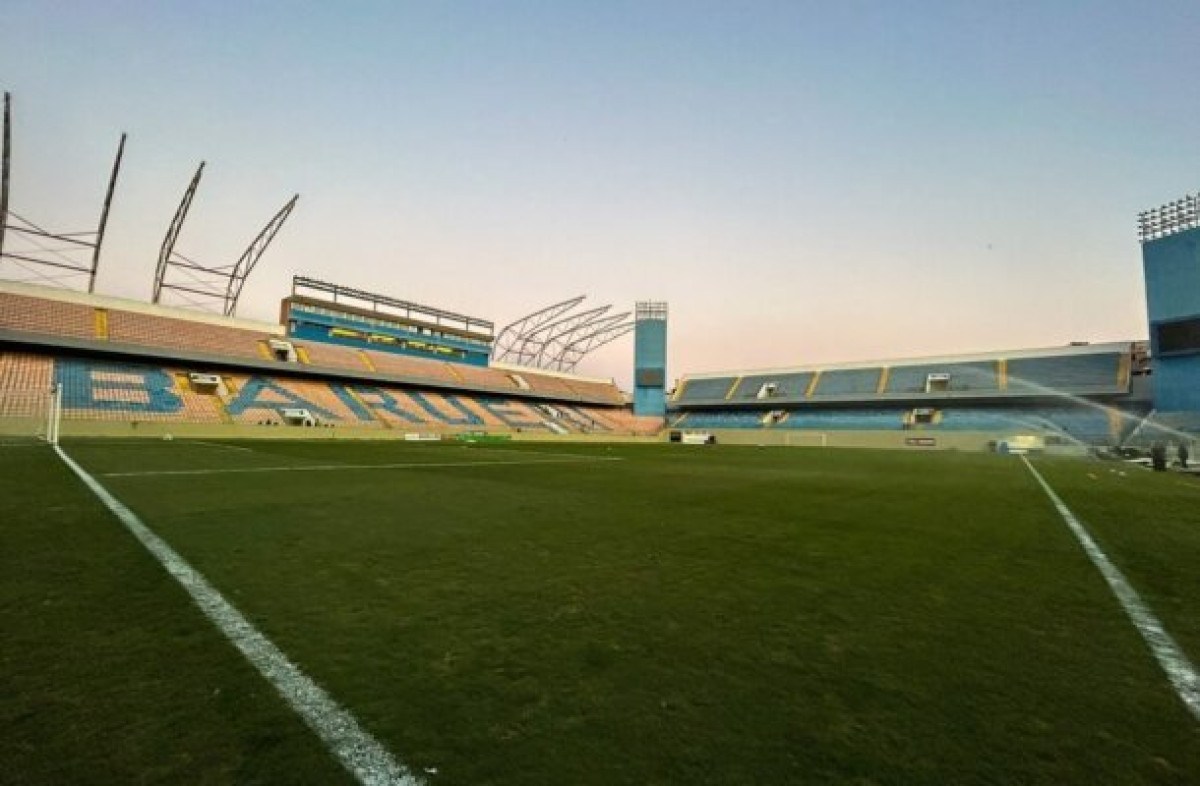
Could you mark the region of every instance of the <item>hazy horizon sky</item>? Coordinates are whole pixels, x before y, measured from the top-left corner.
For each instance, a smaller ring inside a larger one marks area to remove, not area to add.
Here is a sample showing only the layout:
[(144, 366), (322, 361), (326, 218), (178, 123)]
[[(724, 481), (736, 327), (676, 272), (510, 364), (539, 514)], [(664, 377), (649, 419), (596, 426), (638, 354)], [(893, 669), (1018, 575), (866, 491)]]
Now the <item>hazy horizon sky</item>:
[[(229, 263), (295, 191), (300, 204), (247, 285), (238, 315), (273, 320), (295, 272), (504, 322), (578, 293), (625, 311), (642, 298), (669, 301), (669, 378), (692, 372), (995, 350), (1144, 337), (1147, 330), (1135, 214), (1200, 188), (1196, 140), (1200, 138), (1200, 4), (1194, 2), (944, 2), (268, 3), (8, 2), (0, 32), (0, 89), (14, 93), (12, 209), (58, 231), (93, 227), (119, 133), (130, 135), (96, 291), (148, 300), (156, 254), (184, 188), (201, 159), (209, 164), (177, 250), (210, 264)], [(628, 336), (583, 362), (578, 371), (629, 383), (633, 341)]]

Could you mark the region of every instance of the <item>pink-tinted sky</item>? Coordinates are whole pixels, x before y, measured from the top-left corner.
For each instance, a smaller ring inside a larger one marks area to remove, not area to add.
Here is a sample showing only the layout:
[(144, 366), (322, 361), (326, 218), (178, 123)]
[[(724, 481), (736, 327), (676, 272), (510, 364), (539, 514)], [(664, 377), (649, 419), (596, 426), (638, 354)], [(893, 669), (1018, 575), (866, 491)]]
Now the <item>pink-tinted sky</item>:
[[(13, 208), (57, 229), (91, 226), (118, 134), (131, 133), (98, 291), (147, 299), (158, 246), (184, 187), (201, 158), (209, 167), (178, 249), (205, 262), (229, 262), (294, 191), (302, 194), (299, 207), (247, 287), (240, 315), (272, 319), (293, 273), (303, 273), (504, 322), (550, 302), (581, 293), (625, 309), (646, 298), (670, 301), (670, 373), (1051, 345), (1145, 336), (1135, 212), (1197, 190), (1200, 129), (1200, 6), (1194, 2), (907, 3), (245, 3), (7, 2), (0, 31), (0, 86), (15, 99)], [(579, 371), (628, 381), (633, 342), (626, 338), (586, 361)]]

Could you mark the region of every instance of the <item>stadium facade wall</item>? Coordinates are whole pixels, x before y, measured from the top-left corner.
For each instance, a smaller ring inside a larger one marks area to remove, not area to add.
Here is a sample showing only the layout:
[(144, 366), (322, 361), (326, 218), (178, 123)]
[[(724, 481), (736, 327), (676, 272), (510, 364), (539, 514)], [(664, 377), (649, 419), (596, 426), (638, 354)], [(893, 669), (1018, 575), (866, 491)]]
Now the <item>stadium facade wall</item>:
[[(1156, 409), (1163, 413), (1200, 413), (1200, 228), (1195, 228), (1144, 242), (1142, 248), (1151, 349), (1154, 360), (1154, 396)], [(1166, 346), (1163, 338), (1173, 333), (1180, 337)]]

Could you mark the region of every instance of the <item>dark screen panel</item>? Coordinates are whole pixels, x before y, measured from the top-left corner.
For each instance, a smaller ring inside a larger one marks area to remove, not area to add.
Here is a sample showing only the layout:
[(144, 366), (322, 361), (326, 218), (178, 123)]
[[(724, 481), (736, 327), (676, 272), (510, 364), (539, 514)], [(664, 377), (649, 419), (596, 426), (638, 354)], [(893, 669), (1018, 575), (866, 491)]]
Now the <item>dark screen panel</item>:
[(1166, 353), (1200, 351), (1200, 318), (1194, 318), (1186, 320), (1157, 325), (1158, 353)]
[(664, 369), (658, 368), (650, 368), (646, 369), (638, 369), (636, 373), (636, 378), (635, 382), (636, 386), (649, 387), (663, 386), (665, 382), (665, 373)]

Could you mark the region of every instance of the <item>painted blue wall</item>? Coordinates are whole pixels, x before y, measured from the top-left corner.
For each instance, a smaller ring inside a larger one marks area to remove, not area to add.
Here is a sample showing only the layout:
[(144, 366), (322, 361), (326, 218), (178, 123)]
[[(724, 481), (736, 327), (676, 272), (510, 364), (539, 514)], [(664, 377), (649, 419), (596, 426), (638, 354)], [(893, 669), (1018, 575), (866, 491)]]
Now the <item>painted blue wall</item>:
[(1162, 356), (1157, 343), (1157, 326), (1162, 323), (1184, 318), (1200, 317), (1200, 228), (1145, 242), (1142, 247), (1152, 356), (1154, 360), (1154, 407), (1161, 412), (1200, 411), (1200, 352)]
[[(447, 336), (433, 336), (386, 326), (376, 325), (346, 317), (340, 317), (312, 312), (293, 306), (289, 323), (289, 334), (295, 338), (424, 358), (484, 366), (488, 364), (490, 350), (479, 345)], [(459, 350), (466, 354), (462, 357), (458, 357), (408, 349), (384, 343), (374, 343), (348, 337), (331, 336), (328, 331), (331, 326), (391, 336), (401, 339), (439, 345)]]
[[(635, 323), (634, 414), (638, 415), (653, 416), (665, 416), (666, 344), (667, 323), (665, 319), (640, 319)], [(661, 375), (659, 384), (639, 384), (641, 373), (647, 371)]]

